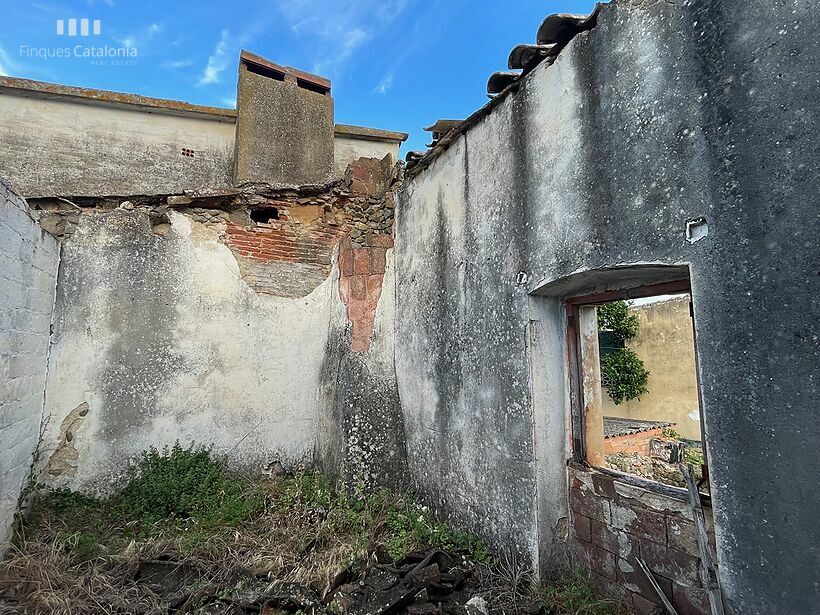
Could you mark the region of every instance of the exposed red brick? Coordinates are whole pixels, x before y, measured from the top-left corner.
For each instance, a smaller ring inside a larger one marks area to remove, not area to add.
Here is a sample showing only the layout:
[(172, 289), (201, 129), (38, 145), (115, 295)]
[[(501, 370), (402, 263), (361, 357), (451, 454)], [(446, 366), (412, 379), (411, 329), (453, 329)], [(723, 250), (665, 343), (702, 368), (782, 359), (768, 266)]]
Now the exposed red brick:
[(616, 559), (614, 555), (593, 544), (589, 543), (579, 542), (580, 552), (582, 557), (593, 572), (612, 581), (617, 581)]
[(339, 284), (339, 290), (340, 298), (343, 304), (347, 305), (349, 301), (350, 293), (350, 288), (351, 278), (347, 277), (340, 277)]
[[(615, 559), (616, 579), (611, 582), (613, 586), (628, 590), (636, 612), (651, 612), (659, 600), (646, 576), (637, 564), (636, 557), (641, 557), (647, 564), (664, 593), (675, 603), (680, 605), (680, 613), (707, 613), (708, 604), (700, 583), (697, 551), (692, 522), (672, 510), (678, 509), (677, 502), (664, 513), (648, 509), (642, 502), (618, 494), (612, 477), (570, 465), (570, 505), (573, 517), (574, 534), (582, 559), (596, 577), (609, 575), (610, 557)], [(585, 517), (589, 518), (589, 536), (587, 539)]]
[(370, 342), (369, 338), (363, 337), (354, 337), (351, 342), (351, 351), (356, 352), (363, 352), (369, 350)]
[(377, 302), (381, 294), (383, 281), (383, 275), (374, 274), (376, 275), (370, 275), (366, 277), (367, 295), (372, 302)]
[(368, 233), (366, 240), (368, 246), (375, 247), (392, 248), (394, 245), (394, 243), (392, 235), (372, 233)]
[[(632, 592), (637, 593), (653, 601), (659, 601), (654, 588), (645, 574), (638, 564), (635, 557), (628, 557), (627, 559), (618, 559), (618, 580), (621, 585)], [(656, 573), (650, 566), (650, 569), (656, 582), (667, 597), (672, 600), (672, 581), (665, 577)]]
[(590, 541), (613, 554), (623, 557), (638, 553), (638, 539), (597, 520), (592, 520), (590, 526)]
[(362, 302), (366, 301), (368, 296), (367, 291), (367, 280), (366, 276), (359, 275), (355, 275), (350, 278), (350, 297), (352, 301), (358, 302)]
[(368, 324), (372, 325), (375, 315), (376, 306), (366, 300), (358, 301), (352, 298), (348, 307), (348, 317), (354, 327)]
[(614, 498), (618, 497), (614, 486), (614, 478), (604, 474), (596, 472), (592, 474), (593, 486), (597, 494), (610, 498)]
[(354, 274), (369, 274), (371, 271), (372, 253), (372, 249), (368, 248), (357, 248), (353, 250), (354, 260)]
[(609, 522), (609, 500), (595, 495), (593, 492), (581, 487), (578, 487), (570, 489), (570, 506), (572, 510), (586, 516), (600, 521)]
[(699, 576), (699, 570), (700, 560), (684, 552), (669, 548), (647, 540), (640, 540), (640, 555), (653, 572), (674, 580), (683, 585), (699, 588), (701, 584)]
[(371, 272), (377, 274), (384, 274), (386, 266), (386, 248), (372, 248)]
[[(694, 557), (700, 557), (699, 547), (698, 546), (693, 522), (676, 515), (667, 515), (666, 519), (667, 533), (667, 541), (669, 546), (674, 549), (685, 552)], [(713, 528), (711, 524), (709, 515), (707, 515), (707, 533), (709, 540), (713, 558), (717, 560), (715, 541), (715, 536)]]
[(626, 498), (622, 498), (610, 501), (611, 523), (612, 527), (627, 532), (631, 535), (647, 539), (662, 545), (666, 545), (666, 523), (664, 515), (648, 510)]

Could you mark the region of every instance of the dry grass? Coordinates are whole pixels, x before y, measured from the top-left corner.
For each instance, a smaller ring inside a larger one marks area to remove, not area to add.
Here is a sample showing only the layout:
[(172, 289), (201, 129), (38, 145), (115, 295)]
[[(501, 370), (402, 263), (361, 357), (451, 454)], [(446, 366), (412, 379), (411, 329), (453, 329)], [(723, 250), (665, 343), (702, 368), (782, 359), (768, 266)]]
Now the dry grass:
[[(40, 498), (16, 533), (15, 543), (0, 566), (0, 614), (19, 613), (66, 615), (94, 613), (147, 613), (194, 612), (202, 603), (219, 599), (223, 607), (253, 600), (233, 598), (247, 592), (247, 579), (252, 592), (290, 582), (322, 595), (333, 579), (347, 569), (359, 570), (373, 560), (376, 544), (386, 545), (395, 557), (416, 548), (441, 547), (464, 556), (474, 569), (468, 595), (483, 595), (493, 612), (532, 612), (534, 602), (546, 605), (545, 613), (602, 615), (619, 613), (612, 603), (596, 599), (588, 583), (575, 577), (550, 585), (549, 590), (533, 590), (533, 573), (521, 561), (507, 558), (492, 564), (478, 541), (435, 522), (423, 509), (398, 496), (382, 493), (360, 498), (333, 492), (321, 476), (308, 475), (247, 484), (259, 504), (248, 517), (237, 523), (174, 519), (149, 524), (124, 514), (108, 501), (97, 501), (70, 494), (51, 494)], [(146, 566), (154, 565), (175, 569), (183, 580), (174, 589), (147, 581)], [(244, 610), (206, 612), (259, 612), (260, 604), (244, 604)]]

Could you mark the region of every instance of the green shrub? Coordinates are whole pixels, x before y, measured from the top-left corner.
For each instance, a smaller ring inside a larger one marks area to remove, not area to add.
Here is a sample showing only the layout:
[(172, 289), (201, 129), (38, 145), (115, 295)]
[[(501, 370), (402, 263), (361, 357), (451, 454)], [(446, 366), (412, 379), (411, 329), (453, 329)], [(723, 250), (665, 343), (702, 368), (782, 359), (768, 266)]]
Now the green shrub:
[(625, 348), (615, 350), (601, 358), (601, 364), (606, 380), (608, 393), (613, 402), (617, 405), (640, 396), (648, 391), (647, 382), (650, 372), (646, 370), (643, 361), (630, 349)]
[(489, 563), (492, 558), (488, 549), (479, 539), (468, 533), (455, 531), (449, 526), (435, 520), (425, 508), (406, 503), (405, 506), (389, 512), (385, 524), (386, 530), (385, 545), (392, 557), (398, 557), (412, 550), (431, 548), (438, 548), (461, 551), (474, 562)]
[(113, 499), (114, 504), (123, 514), (140, 519), (145, 524), (151, 524), (159, 521), (192, 518), (207, 524), (235, 524), (247, 518), (263, 504), (261, 496), (228, 472), (223, 463), (213, 458), (208, 448), (191, 446), (185, 450), (177, 441), (172, 448), (165, 447), (162, 452), (153, 447), (142, 455), (137, 474)]
[(598, 306), (597, 310), (597, 315), (598, 329), (611, 332), (622, 341), (626, 341), (633, 338), (637, 335), (639, 325), (638, 316), (629, 313), (628, 304), (624, 301), (615, 301)]
[(551, 583), (542, 585), (536, 592), (544, 606), (547, 613), (558, 615), (580, 614), (595, 615), (614, 615), (624, 613), (625, 609), (617, 601), (599, 598), (589, 575), (578, 571), (565, 573)]

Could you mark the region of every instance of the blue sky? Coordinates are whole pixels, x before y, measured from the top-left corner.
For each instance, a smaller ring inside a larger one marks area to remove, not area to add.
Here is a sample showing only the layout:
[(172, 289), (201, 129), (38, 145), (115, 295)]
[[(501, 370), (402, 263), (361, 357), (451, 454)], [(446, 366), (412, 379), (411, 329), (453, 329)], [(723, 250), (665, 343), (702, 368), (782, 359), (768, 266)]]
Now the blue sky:
[[(402, 150), (423, 149), (428, 136), (421, 128), (440, 118), (464, 118), (486, 102), (485, 87), (488, 76), (495, 70), (505, 70), (508, 51), (519, 42), (533, 42), (538, 25), (547, 14), (558, 12), (589, 13), (595, 2), (582, 0), (288, 0), (214, 2), (186, 0), (5, 0), (0, 5), (0, 74), (87, 87), (113, 90), (216, 106), (234, 106), (239, 51), (243, 48), (275, 61), (329, 77), (333, 83), (337, 123), (355, 124), (408, 132), (411, 138)], [(101, 35), (84, 38), (57, 35), (57, 19), (100, 19)], [(136, 57), (102, 62), (73, 54), (76, 45), (136, 49)], [(68, 57), (49, 57), (47, 49), (71, 48)]]

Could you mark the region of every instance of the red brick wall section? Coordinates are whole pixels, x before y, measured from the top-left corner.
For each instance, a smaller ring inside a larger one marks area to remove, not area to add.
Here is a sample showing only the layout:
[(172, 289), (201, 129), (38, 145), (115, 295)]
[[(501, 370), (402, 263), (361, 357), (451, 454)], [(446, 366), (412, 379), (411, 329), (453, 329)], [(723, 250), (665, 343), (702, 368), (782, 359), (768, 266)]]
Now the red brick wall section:
[[(569, 469), (570, 492), (569, 497), (574, 539), (581, 565), (589, 569), (600, 587), (610, 593), (624, 593), (635, 613), (649, 613), (658, 607), (660, 600), (637, 563), (637, 556), (645, 561), (661, 587), (680, 615), (701, 615), (709, 613), (708, 599), (700, 581), (698, 549), (691, 515), (685, 502), (624, 483), (598, 471), (571, 465)], [(711, 520), (707, 517), (707, 524), (711, 527)], [(714, 535), (710, 530), (710, 537), (714, 542)]]
[(341, 242), (339, 252), (339, 291), (341, 300), (345, 304), (348, 319), (352, 326), (351, 352), (363, 352), (369, 350), (374, 327), (376, 310), (381, 294), (386, 262), (386, 251), (393, 246), (392, 235), (369, 235), (366, 246), (354, 245), (348, 236)]
[(234, 220), (226, 223), (225, 240), (236, 256), (243, 276), (247, 283), (258, 292), (293, 297), (305, 296), (318, 286), (330, 273), (332, 252), (336, 244), (348, 229), (344, 214), (316, 197), (315, 202), (300, 203), (295, 199), (288, 201), (273, 200), (265, 203), (265, 207), (275, 207), (279, 213), (279, 219), (273, 219), (266, 223), (237, 224)]
[[(357, 256), (360, 268), (368, 267), (367, 275), (380, 276), (383, 272), (384, 251), (386, 245), (392, 246), (394, 203), (390, 190), (399, 179), (398, 172), (388, 154), (383, 160), (362, 158), (349, 165), (345, 180), (317, 193), (299, 189), (254, 195), (243, 203), (249, 211), (255, 208), (276, 208), (279, 217), (266, 223), (258, 223), (233, 211), (226, 221), (222, 211), (217, 221), (226, 224), (225, 241), (237, 257), (243, 279), (258, 292), (290, 297), (306, 296), (330, 274), (333, 249), (343, 236), (348, 236), (356, 248), (365, 250)], [(381, 277), (369, 281), (367, 297), (379, 296)], [(359, 323), (366, 322), (359, 313), (365, 306), (353, 302), (352, 309)], [(362, 324), (355, 326), (358, 346), (363, 346)], [(373, 271), (364, 263), (368, 257), (375, 267)], [(355, 280), (357, 294), (361, 280)], [(194, 219), (201, 217), (194, 212)]]
[(638, 453), (644, 455), (649, 455), (650, 449), (649, 443), (651, 439), (663, 437), (663, 428), (658, 428), (637, 433), (605, 438), (603, 445), (603, 450), (606, 455), (617, 453)]

